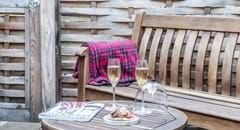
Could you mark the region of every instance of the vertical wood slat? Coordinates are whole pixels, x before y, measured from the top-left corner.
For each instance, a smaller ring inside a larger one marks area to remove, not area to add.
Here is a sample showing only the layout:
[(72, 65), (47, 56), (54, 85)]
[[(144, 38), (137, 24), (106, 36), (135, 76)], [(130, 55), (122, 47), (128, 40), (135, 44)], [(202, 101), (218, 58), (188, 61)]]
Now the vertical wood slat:
[(160, 80), (159, 81), (164, 84), (166, 84), (167, 72), (167, 63), (169, 50), (171, 43), (174, 32), (174, 30), (172, 29), (167, 29), (166, 35), (165, 35), (163, 43), (161, 50), (160, 58), (159, 71), (159, 76)]
[(198, 31), (191, 31), (191, 33), (187, 42), (187, 43), (184, 54), (183, 65), (183, 88), (185, 88), (189, 89), (190, 87), (190, 77), (191, 65), (191, 61), (194, 47), (196, 39), (197, 39)]
[(26, 108), (30, 108), (30, 57), (29, 53), (30, 49), (29, 43), (30, 45), (30, 14), (29, 9), (25, 9), (25, 104)]
[[(240, 52), (239, 54), (237, 63), (236, 72), (236, 97), (239, 97), (240, 95)], [(238, 36), (238, 42), (237, 42), (239, 45), (240, 41), (240, 36)]]
[(132, 38), (131, 39), (136, 42), (138, 48), (139, 48), (140, 38), (140, 37), (143, 32), (142, 28), (141, 28), (143, 16), (144, 12), (143, 11), (139, 11), (136, 15), (135, 19), (136, 23), (135, 21), (133, 29)]
[(214, 93), (214, 94), (216, 93), (217, 81), (217, 75), (218, 63), (220, 52), (224, 37), (224, 33), (223, 33), (217, 32), (219, 33), (216, 33), (212, 46), (211, 51), (209, 62), (208, 75), (208, 90), (210, 93)]
[(61, 76), (62, 72), (61, 67), (62, 69), (61, 62), (62, 64), (61, 47), (60, 37), (61, 33), (61, 14), (59, 13), (60, 11), (60, 5), (61, 1), (57, 0), (59, 1), (56, 1), (56, 28), (57, 26), (56, 31), (56, 80), (57, 78), (56, 83), (57, 88), (56, 86), (57, 98), (57, 102), (60, 101), (62, 101), (62, 78)]
[(172, 55), (171, 68), (170, 81), (171, 79), (171, 86), (176, 86), (176, 87), (178, 86), (178, 82), (179, 68), (180, 53), (181, 53), (183, 43), (186, 32), (186, 30), (178, 30), (177, 37), (176, 36), (176, 41), (175, 41)]
[(144, 59), (145, 58), (146, 48), (147, 50), (147, 45), (149, 41), (152, 31), (152, 28), (145, 28), (145, 29), (141, 42), (139, 50), (139, 53), (140, 59)]
[[(97, 2), (96, 1), (92, 1), (90, 5), (92, 8), (96, 8), (97, 6)], [(91, 22), (96, 22), (97, 20), (97, 16), (91, 16)], [(96, 29), (92, 29), (91, 32), (93, 34), (97, 34), (97, 30)]]
[[(4, 18), (4, 22), (7, 23), (10, 21), (10, 16), (9, 15), (5, 15)], [(5, 29), (4, 31), (4, 35), (7, 36), (10, 34), (10, 30), (9, 29)], [(4, 49), (9, 49), (10, 45), (8, 42), (5, 42), (4, 45)], [(9, 71), (4, 71), (4, 76), (7, 77), (10, 75)], [(4, 97), (4, 102), (10, 102), (10, 98), (8, 97)], [(8, 84), (4, 84), (4, 89), (9, 89), (10, 86)], [(9, 62), (9, 57), (5, 57), (4, 60), (4, 62), (7, 62), (5, 63)]]
[(210, 32), (203, 32), (199, 46), (199, 48), (196, 60), (196, 69), (195, 74), (196, 72), (195, 84), (195, 88), (196, 90), (200, 90), (200, 92), (203, 88), (203, 82), (204, 78), (203, 80), (204, 68), (204, 64), (205, 56), (208, 44), (210, 37)]
[(50, 107), (56, 103), (56, 67), (55, 69), (56, 63), (56, 55), (55, 51), (56, 45), (56, 38), (55, 19), (55, 15), (56, 1), (54, 0), (48, 1), (50, 0), (42, 0), (40, 3), (40, 22), (41, 46), (41, 66), (42, 86), (42, 91), (43, 103), (44, 109), (46, 109)]
[(224, 54), (223, 64), (222, 71), (222, 85), (223, 89), (222, 90), (222, 94), (227, 95), (229, 96), (230, 94), (231, 82), (232, 64), (234, 52), (235, 47), (237, 40), (238, 35), (235, 33), (231, 33), (228, 40), (226, 48)]
[(163, 30), (164, 29), (156, 29), (156, 31), (154, 35), (150, 50), (149, 59), (148, 58), (149, 64), (149, 74), (152, 76), (154, 76), (155, 70), (155, 63), (156, 59), (157, 51), (159, 44), (160, 40)]
[[(78, 81), (79, 79), (78, 86), (78, 101), (85, 101), (86, 86), (87, 82), (88, 72), (88, 60), (89, 60), (87, 55), (83, 56), (79, 56), (78, 59), (79, 57), (79, 63), (80, 63), (78, 67), (79, 72), (78, 75)], [(82, 77), (83, 76), (85, 77)]]
[(40, 15), (39, 11), (39, 7), (36, 8), (28, 10), (30, 11), (30, 19), (29, 17), (30, 23), (29, 27), (30, 33), (30, 57), (30, 78), (31, 76), (30, 84), (31, 94), (30, 92), (31, 97), (30, 104), (31, 108), (30, 112), (31, 120), (34, 121), (38, 121), (38, 115), (41, 111), (42, 113), (42, 98), (41, 79), (41, 61), (40, 42), (40, 30), (39, 21), (40, 23), (39, 15)]

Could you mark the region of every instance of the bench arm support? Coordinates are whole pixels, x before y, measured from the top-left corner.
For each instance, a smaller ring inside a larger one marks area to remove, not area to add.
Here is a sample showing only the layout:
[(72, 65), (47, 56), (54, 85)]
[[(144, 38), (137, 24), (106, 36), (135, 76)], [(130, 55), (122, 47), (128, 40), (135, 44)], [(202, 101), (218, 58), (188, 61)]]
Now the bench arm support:
[(78, 56), (79, 61), (78, 68), (78, 75), (77, 92), (77, 100), (80, 101), (85, 101), (85, 96), (87, 80), (88, 74), (87, 76), (88, 70), (88, 48), (86, 47), (81, 47), (77, 53), (74, 55)]

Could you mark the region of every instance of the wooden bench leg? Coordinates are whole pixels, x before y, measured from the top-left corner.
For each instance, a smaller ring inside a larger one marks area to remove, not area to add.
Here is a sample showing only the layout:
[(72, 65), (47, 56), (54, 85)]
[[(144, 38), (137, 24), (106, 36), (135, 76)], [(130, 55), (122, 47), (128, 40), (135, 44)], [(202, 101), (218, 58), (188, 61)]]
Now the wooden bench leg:
[(86, 56), (78, 56), (79, 59), (78, 72), (79, 70), (78, 75), (78, 84), (77, 86), (78, 90), (77, 88), (78, 98), (77, 96), (78, 101), (85, 101), (85, 91), (87, 90), (85, 90), (87, 82), (87, 80), (88, 74), (87, 76), (88, 70), (88, 56), (84, 55)]

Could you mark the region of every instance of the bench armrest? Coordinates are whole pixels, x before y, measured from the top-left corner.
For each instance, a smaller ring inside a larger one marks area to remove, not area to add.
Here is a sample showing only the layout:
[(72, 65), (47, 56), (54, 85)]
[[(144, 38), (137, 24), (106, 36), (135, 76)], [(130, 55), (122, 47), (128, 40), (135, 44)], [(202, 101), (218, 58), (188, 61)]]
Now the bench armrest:
[(88, 74), (87, 76), (88, 70), (88, 48), (86, 47), (81, 47), (78, 52), (75, 53), (76, 57), (77, 55), (79, 60), (78, 69), (78, 79), (77, 90), (78, 98), (77, 96), (78, 101), (84, 101), (85, 99), (85, 95), (87, 80)]
[(75, 53), (75, 56), (87, 56), (88, 52), (88, 48), (86, 47), (82, 47), (78, 50), (79, 51)]

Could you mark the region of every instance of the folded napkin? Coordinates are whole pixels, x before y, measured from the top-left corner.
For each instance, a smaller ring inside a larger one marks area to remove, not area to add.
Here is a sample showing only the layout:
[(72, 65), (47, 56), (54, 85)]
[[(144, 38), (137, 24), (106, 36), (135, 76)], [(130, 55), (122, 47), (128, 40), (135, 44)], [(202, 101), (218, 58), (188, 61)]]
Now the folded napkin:
[[(138, 58), (136, 46), (135, 42), (134, 42), (130, 40), (125, 40), (121, 41), (106, 41), (90, 42), (88, 43), (89, 53), (89, 75), (87, 83), (90, 85), (100, 86), (103, 85), (110, 85), (110, 82), (108, 78), (107, 71), (108, 59), (111, 58), (119, 58), (121, 63), (121, 76), (119, 82), (117, 86), (127, 86), (131, 84), (131, 83), (135, 81), (135, 69), (137, 58)], [(78, 67), (79, 61), (78, 59), (76, 64), (74, 68), (73, 77), (76, 78), (78, 77)]]

